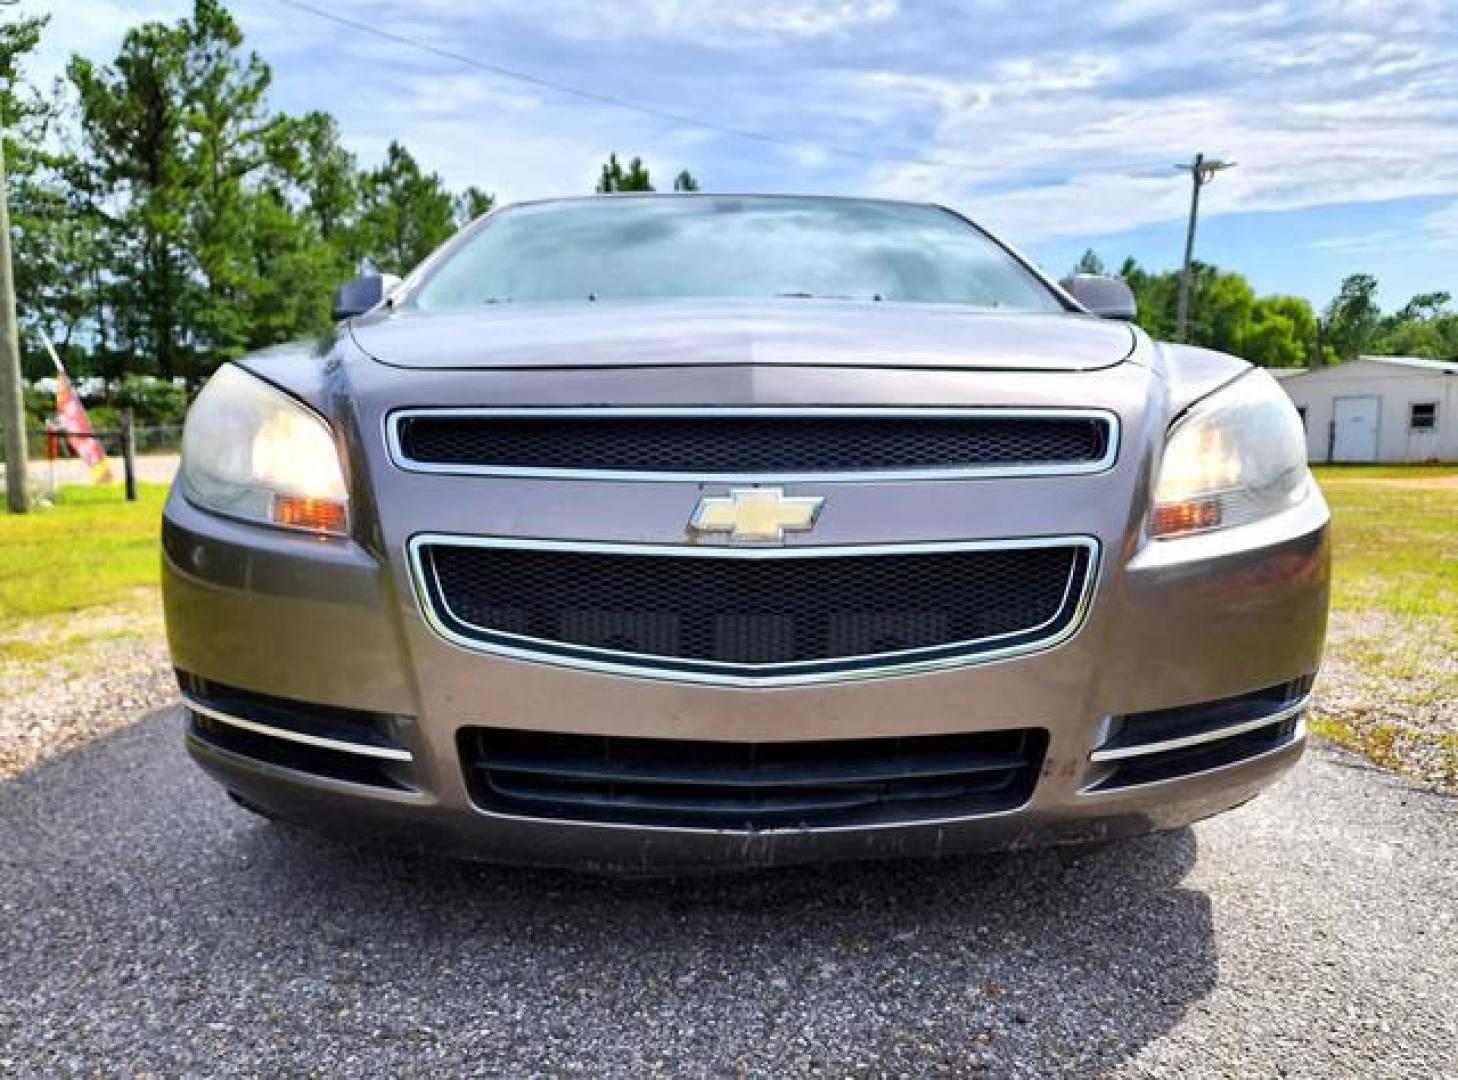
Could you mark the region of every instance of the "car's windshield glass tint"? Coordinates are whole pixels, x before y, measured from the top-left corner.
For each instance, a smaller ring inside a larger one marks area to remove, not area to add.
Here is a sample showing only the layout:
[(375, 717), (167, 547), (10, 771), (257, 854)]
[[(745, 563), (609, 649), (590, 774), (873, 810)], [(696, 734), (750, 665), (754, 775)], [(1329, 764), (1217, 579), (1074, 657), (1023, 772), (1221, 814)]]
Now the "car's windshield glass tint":
[(1003, 249), (955, 215), (935, 207), (855, 200), (678, 196), (662, 198), (567, 201), (523, 206), (500, 213), (463, 242), (431, 270), (406, 303), (423, 308), (459, 308), (491, 303), (666, 298), (828, 298), (961, 304), (1026, 311), (1063, 311), (1053, 294)]

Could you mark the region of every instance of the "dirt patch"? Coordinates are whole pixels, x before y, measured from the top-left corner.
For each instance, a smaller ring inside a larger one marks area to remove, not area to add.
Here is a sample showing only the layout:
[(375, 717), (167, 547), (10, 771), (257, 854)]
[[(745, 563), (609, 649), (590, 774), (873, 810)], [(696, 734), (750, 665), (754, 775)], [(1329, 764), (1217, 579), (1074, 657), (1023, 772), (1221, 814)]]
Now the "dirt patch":
[(47, 757), (79, 745), (129, 723), (142, 712), (177, 699), (177, 692), (167, 655), (156, 590), (144, 588), (126, 602), (104, 610), (30, 620), (0, 639), (0, 684), (6, 691), (0, 702), (0, 777), (15, 775)]
[(1323, 478), (1323, 484), (1334, 484), (1377, 487), (1404, 490), (1458, 490), (1458, 474), (1450, 475), (1419, 477), (1357, 477), (1345, 478), (1338, 476), (1327, 476)]
[(1318, 734), (1362, 752), (1382, 765), (1450, 791), (1458, 791), (1458, 645), (1449, 634), (1433, 631), (1419, 622), (1373, 612), (1333, 612), (1324, 668), (1317, 687), (1313, 726)]

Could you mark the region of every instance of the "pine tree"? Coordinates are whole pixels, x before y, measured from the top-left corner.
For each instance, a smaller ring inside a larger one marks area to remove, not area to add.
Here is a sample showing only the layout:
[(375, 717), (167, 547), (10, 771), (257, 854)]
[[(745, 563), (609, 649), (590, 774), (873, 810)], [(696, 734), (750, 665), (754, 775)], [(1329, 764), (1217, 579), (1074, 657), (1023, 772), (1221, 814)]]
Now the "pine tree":
[(397, 141), (388, 146), (385, 163), (363, 175), (361, 185), (361, 215), (356, 243), (360, 260), (378, 271), (399, 274), (407, 273), (455, 231), (456, 205), (453, 197), (438, 174), (425, 172), (410, 152)]
[(602, 167), (595, 193), (602, 194), (621, 192), (650, 192), (654, 191), (649, 172), (639, 157), (633, 157), (625, 169), (618, 160), (616, 153), (611, 153), (608, 160)]

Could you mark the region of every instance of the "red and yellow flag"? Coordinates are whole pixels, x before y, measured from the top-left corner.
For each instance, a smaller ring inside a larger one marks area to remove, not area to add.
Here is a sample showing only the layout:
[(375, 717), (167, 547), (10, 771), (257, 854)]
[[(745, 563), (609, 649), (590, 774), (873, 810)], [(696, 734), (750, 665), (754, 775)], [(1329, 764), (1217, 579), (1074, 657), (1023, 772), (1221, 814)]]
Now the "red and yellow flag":
[(56, 410), (68, 443), (75, 454), (88, 466), (94, 483), (109, 483), (114, 478), (101, 441), (95, 435), (87, 414), (58, 356), (48, 340), (42, 338), (57, 370)]

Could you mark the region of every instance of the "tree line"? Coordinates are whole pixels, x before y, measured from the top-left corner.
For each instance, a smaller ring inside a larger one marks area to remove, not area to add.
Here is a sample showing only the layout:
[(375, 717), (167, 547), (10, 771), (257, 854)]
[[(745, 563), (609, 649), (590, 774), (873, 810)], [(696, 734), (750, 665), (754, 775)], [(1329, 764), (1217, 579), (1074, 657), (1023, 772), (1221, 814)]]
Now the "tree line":
[[(220, 0), (195, 0), (191, 14), (172, 23), (146, 22), (128, 30), (115, 56), (103, 62), (74, 55), (55, 85), (39, 87), (25, 77), (25, 63), (46, 30), (47, 16), (0, 15), (0, 116), (5, 131), (22, 351), (29, 378), (51, 373), (38, 332), (52, 339), (73, 374), (101, 376), (113, 397), (150, 413), (180, 411), (186, 394), (220, 363), (250, 350), (326, 331), (333, 287), (364, 269), (403, 274), (469, 220), (491, 209), (495, 195), (475, 186), (454, 190), (395, 141), (377, 162), (363, 163), (345, 147), (337, 121), (324, 111), (289, 116), (270, 107), (271, 73)], [(1191, 339), (1272, 366), (1321, 364), (1367, 352), (1458, 356), (1458, 321), (1447, 293), (1425, 294), (1387, 315), (1375, 303), (1376, 281), (1366, 274), (1350, 277), (1323, 313), (1298, 296), (1256, 296), (1241, 275), (1196, 264)], [(1129, 259), (1120, 270), (1140, 301), (1140, 322), (1157, 337), (1172, 337), (1179, 274), (1148, 271)], [(643, 161), (612, 154), (595, 180), (598, 193), (654, 190)], [(670, 182), (674, 191), (698, 191), (698, 181), (685, 169)], [(1088, 251), (1076, 269), (1103, 271), (1101, 260)]]
[[(193, 388), (221, 362), (261, 347), (326, 331), (333, 288), (363, 269), (403, 274), (467, 222), (493, 208), (495, 195), (474, 186), (455, 191), (395, 141), (377, 164), (363, 166), (344, 145), (336, 119), (322, 111), (290, 116), (269, 107), (270, 68), (246, 43), (237, 23), (219, 0), (195, 0), (192, 13), (174, 23), (146, 22), (127, 32), (115, 57), (103, 63), (76, 55), (53, 87), (38, 87), (25, 78), (24, 63), (45, 31), (48, 17), (0, 15), (0, 120), (5, 127), (17, 294), (26, 374), (33, 379), (52, 371), (37, 332), (49, 336), (73, 375), (100, 375), (126, 403), (149, 413), (179, 409), (185, 398), (167, 388), (148, 389), (136, 376), (154, 376)], [(599, 192), (654, 190), (650, 172), (637, 157), (624, 167), (613, 154), (597, 179)], [(685, 170), (674, 179), (674, 191), (698, 190), (695, 178)]]
[[(1243, 275), (1196, 260), (1192, 265), (1191, 306), (1187, 337), (1192, 344), (1231, 353), (1264, 367), (1311, 367), (1351, 360), (1361, 355), (1397, 355), (1444, 359), (1458, 357), (1458, 316), (1448, 292), (1420, 293), (1395, 312), (1383, 313), (1376, 299), (1378, 282), (1371, 274), (1357, 273), (1344, 278), (1336, 296), (1319, 313), (1306, 298), (1288, 295), (1257, 295)], [(1138, 324), (1159, 340), (1175, 340), (1180, 271), (1150, 272), (1128, 257), (1116, 272), (1132, 289), (1138, 305)], [(1072, 268), (1072, 272), (1107, 274), (1104, 262), (1089, 249)]]

